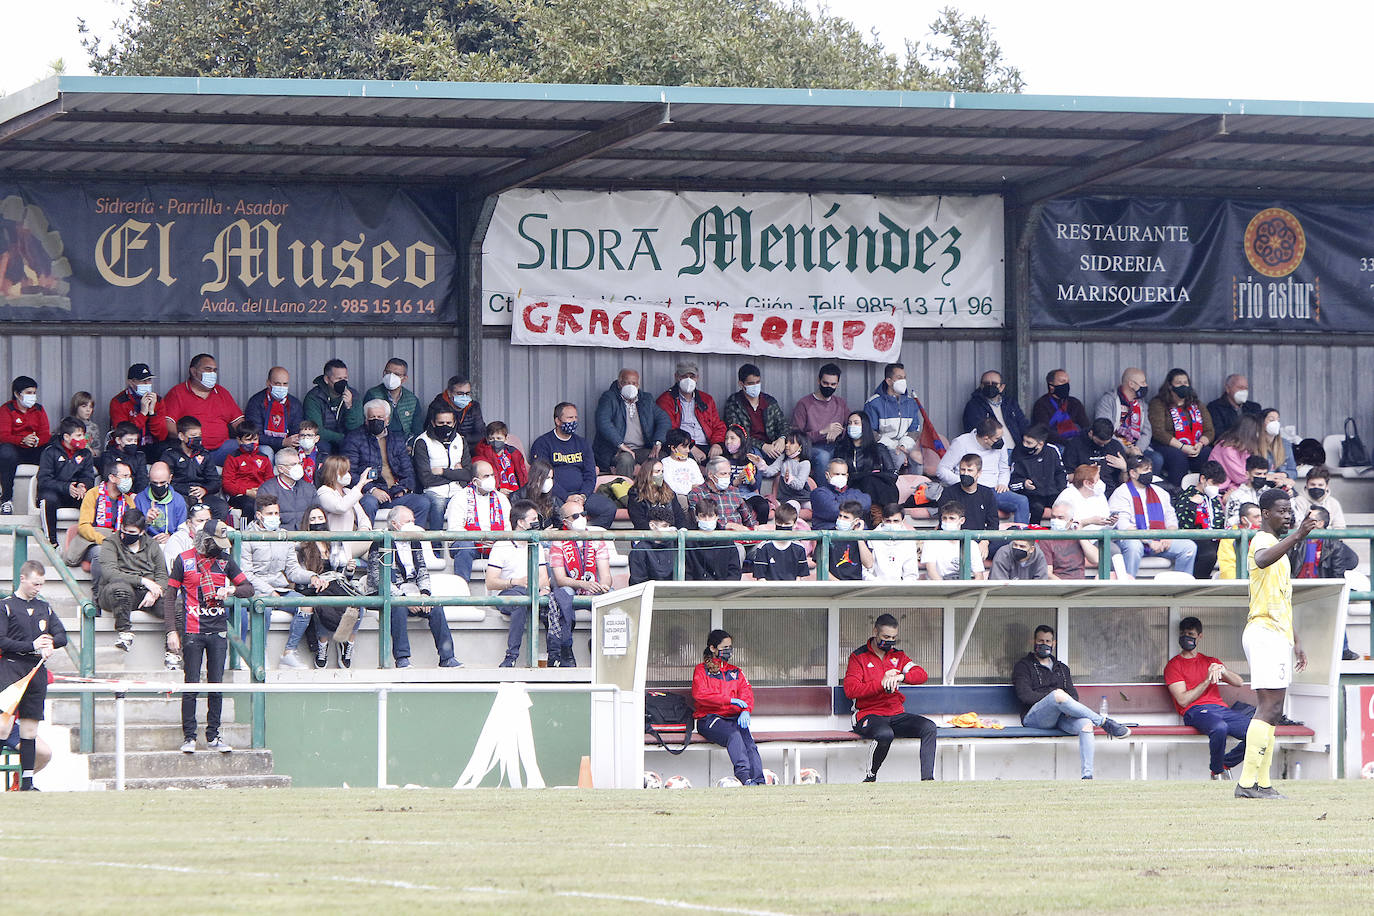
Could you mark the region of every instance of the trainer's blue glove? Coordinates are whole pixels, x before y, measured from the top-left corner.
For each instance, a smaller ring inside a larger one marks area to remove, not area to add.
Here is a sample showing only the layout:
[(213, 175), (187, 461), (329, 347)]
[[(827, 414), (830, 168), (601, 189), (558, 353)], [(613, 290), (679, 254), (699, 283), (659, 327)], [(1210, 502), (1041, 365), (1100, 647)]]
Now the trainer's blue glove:
[(747, 709), (748, 705), (745, 701), (740, 698), (731, 698), (730, 703), (737, 706), (742, 709)]
[(750, 721), (750, 713), (746, 710), (740, 713), (737, 718), (737, 723), (740, 728), (747, 730), (749, 729)]

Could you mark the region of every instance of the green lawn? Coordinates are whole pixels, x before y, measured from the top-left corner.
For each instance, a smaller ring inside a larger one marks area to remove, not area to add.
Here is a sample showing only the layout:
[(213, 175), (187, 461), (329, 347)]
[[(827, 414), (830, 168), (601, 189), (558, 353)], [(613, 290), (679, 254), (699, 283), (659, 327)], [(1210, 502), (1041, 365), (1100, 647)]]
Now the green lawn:
[(193, 913), (329, 910), (394, 914), (437, 910), (500, 913), (846, 913), (1219, 912), (1369, 913), (1374, 904), (1374, 782), (1288, 782), (1286, 803), (1233, 799), (1230, 783), (1066, 781), (849, 785), (627, 792), (572, 790), (283, 790), (5, 795), (0, 869), (9, 912)]

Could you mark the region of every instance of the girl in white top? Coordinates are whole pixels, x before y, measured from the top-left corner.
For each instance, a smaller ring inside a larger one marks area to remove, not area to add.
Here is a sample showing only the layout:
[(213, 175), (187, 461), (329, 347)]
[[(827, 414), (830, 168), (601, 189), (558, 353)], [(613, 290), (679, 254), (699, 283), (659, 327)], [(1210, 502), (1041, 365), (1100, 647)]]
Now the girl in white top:
[[(1097, 530), (1113, 525), (1111, 513), (1105, 493), (1105, 486), (1100, 479), (1100, 469), (1095, 465), (1084, 464), (1075, 469), (1070, 477), (1069, 486), (1056, 497), (1055, 503), (1064, 502), (1072, 509), (1072, 526), (1078, 530)], [(1087, 566), (1092, 568), (1097, 566), (1100, 556), (1098, 542), (1085, 540), (1081, 544)], [(1113, 552), (1118, 553), (1120, 548), (1113, 544)]]
[[(325, 459), (316, 477), (320, 507), (324, 510), (330, 531), (346, 531), (371, 530), (372, 523), (359, 504), (365, 482), (360, 473), (358, 481), (353, 480), (348, 459), (339, 455), (332, 455)], [(350, 556), (360, 557), (368, 552), (371, 543), (364, 541), (346, 542)]]
[(694, 487), (705, 482), (700, 467), (690, 454), (691, 444), (690, 436), (678, 429), (669, 431), (665, 443), (669, 454), (661, 459), (665, 484), (679, 496), (685, 498)]

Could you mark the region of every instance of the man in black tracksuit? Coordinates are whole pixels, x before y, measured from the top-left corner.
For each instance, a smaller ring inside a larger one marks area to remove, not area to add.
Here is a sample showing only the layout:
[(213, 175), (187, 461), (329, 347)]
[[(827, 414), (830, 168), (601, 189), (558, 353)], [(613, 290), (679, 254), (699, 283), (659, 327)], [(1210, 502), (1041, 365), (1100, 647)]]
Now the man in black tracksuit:
[(159, 459), (167, 463), (172, 473), (172, 487), (186, 499), (188, 507), (201, 503), (210, 507), (214, 519), (225, 520), (229, 514), (229, 505), (221, 493), (222, 477), (211, 456), (202, 446), (201, 426), (194, 417), (184, 417), (178, 424), (178, 442), (167, 447)]
[(1012, 471), (1009, 489), (1026, 497), (1030, 507), (1030, 522), (1034, 525), (1042, 525), (1046, 509), (1051, 508), (1057, 497), (1067, 487), (1065, 471), (1059, 450), (1048, 442), (1050, 433), (1047, 427), (1037, 424), (1023, 433), (1022, 442), (1012, 452)]
[[(32, 672), (56, 650), (67, 645), (67, 634), (57, 614), (38, 595), (44, 584), (44, 566), (36, 561), (26, 561), (21, 568), (19, 585), (14, 594), (0, 604), (0, 689), (13, 684)], [(21, 769), (21, 790), (32, 790), (36, 756), (38, 723), (43, 719), (47, 687), (47, 671), (37, 671), (30, 680), (16, 710), (18, 720)]]

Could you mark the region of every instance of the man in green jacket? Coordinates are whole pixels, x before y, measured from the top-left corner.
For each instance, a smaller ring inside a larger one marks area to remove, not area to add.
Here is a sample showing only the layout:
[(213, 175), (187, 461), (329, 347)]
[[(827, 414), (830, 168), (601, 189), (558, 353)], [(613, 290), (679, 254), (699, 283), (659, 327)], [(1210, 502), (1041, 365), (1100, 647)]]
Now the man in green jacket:
[(408, 380), (408, 361), (394, 356), (385, 365), (382, 383), (369, 389), (363, 399), (364, 403), (376, 399), (386, 400), (393, 406), (388, 427), (389, 433), (408, 439), (424, 432), (426, 416), (421, 410), (417, 396), (403, 384)]
[(343, 441), (348, 432), (362, 427), (364, 422), (363, 406), (365, 399), (348, 384), (348, 368), (342, 360), (332, 359), (325, 364), (322, 374), (314, 379), (315, 386), (308, 392), (303, 400), (305, 418), (317, 424), (321, 440), (321, 455), (336, 454), (341, 451)]
[(160, 545), (146, 533), (147, 524), (144, 514), (135, 507), (125, 511), (115, 537), (107, 537), (101, 546), (101, 576), (97, 606), (113, 615), (118, 648), (129, 650), (133, 642), (131, 614), (135, 606), (156, 615), (162, 612), (160, 600), (166, 590), (168, 579), (167, 565)]

